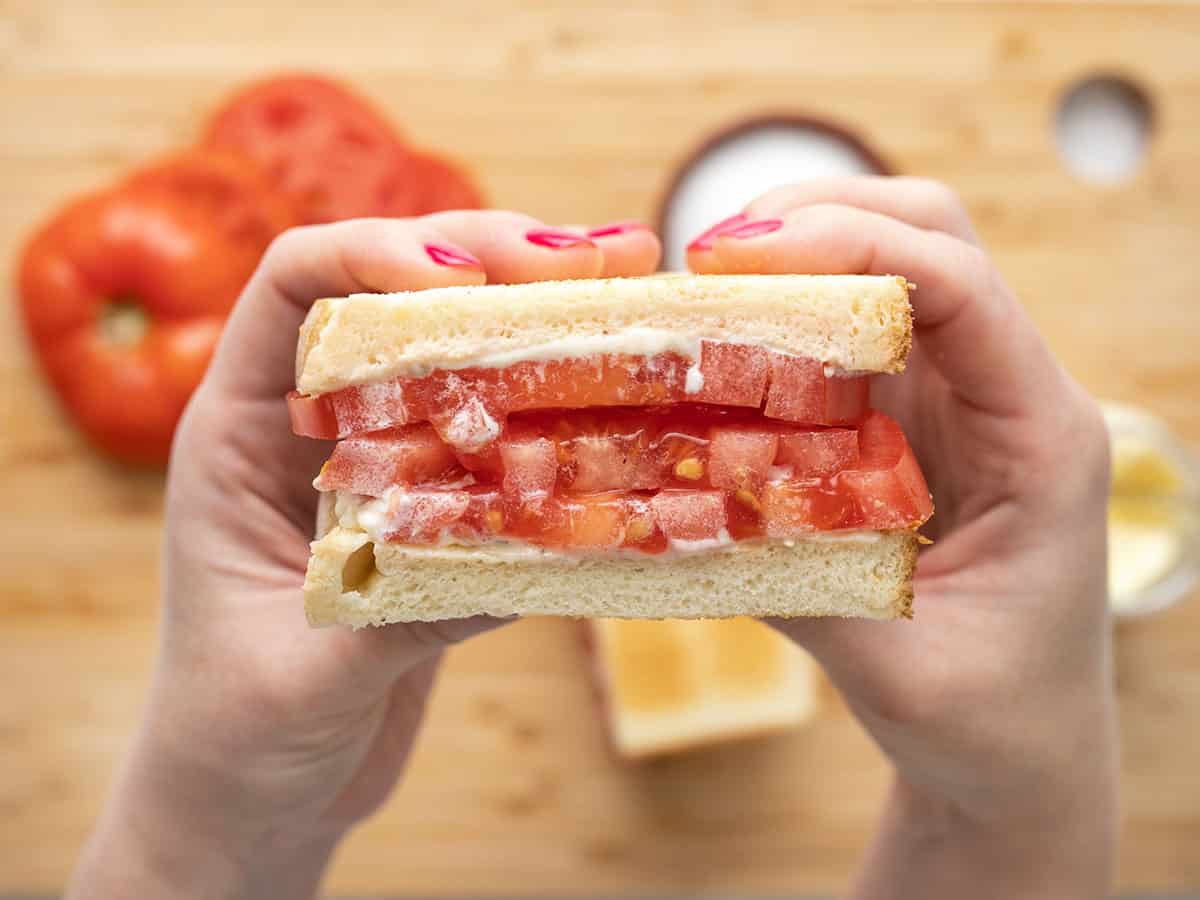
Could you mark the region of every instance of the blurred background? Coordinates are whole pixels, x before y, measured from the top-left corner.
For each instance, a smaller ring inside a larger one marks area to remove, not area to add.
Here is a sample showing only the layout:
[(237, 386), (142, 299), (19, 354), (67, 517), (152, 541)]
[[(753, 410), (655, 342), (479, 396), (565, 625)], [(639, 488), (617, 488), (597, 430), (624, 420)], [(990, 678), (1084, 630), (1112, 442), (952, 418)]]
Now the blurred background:
[[(1125, 893), (1200, 890), (1200, 604), (1194, 602), (1195, 539), (1176, 510), (1197, 490), (1191, 459), (1200, 443), (1200, 263), (1200, 7), (1190, 3), (485, 2), (286, 4), (0, 2), (0, 246), (7, 301), (0, 305), (0, 826), (0, 895), (52, 895), (61, 890), (136, 724), (154, 652), (163, 476), (155, 466), (114, 460), (152, 454), (153, 436), (77, 390), (81, 356), (62, 357), (33, 309), (55, 307), (50, 257), (71, 242), (62, 227), (87, 218), (74, 207), (27, 252), (26, 243), (80, 194), (140, 203), (212, 236), (213, 246), (242, 233), (244, 250), (287, 224), (354, 214), (409, 214), (460, 204), (515, 208), (561, 223), (642, 218), (662, 226), (671, 266), (688, 237), (772, 185), (818, 174), (869, 170), (941, 178), (961, 194), (985, 243), (1067, 368), (1098, 397), (1132, 407), (1113, 418), (1122, 446), (1114, 511), (1114, 583), (1125, 614), (1115, 625), (1124, 753), (1124, 823), (1117, 882)], [(778, 735), (712, 745), (721, 735), (680, 738), (688, 752), (642, 754), (621, 743), (621, 684), (653, 685), (658, 673), (602, 640), (586, 651), (578, 623), (531, 619), (453, 651), (406, 781), (384, 810), (342, 846), (327, 885), (333, 895), (692, 893), (823, 895), (840, 890), (871, 831), (888, 785), (888, 768), (829, 687), (807, 667), (785, 666), (804, 697), (769, 725)], [(327, 76), (372, 110), (370, 160), (385, 187), (364, 198), (315, 196), (296, 165), (282, 184), (278, 158), (236, 126), (247, 86), (295, 70)], [(102, 321), (109, 334), (140, 336), (146, 324), (124, 306)], [(163, 403), (164, 426), (187, 395), (184, 382)], [(1147, 493), (1172, 495), (1168, 513), (1138, 505)], [(694, 648), (708, 636), (655, 636)], [(217, 148), (247, 163), (212, 162)]]

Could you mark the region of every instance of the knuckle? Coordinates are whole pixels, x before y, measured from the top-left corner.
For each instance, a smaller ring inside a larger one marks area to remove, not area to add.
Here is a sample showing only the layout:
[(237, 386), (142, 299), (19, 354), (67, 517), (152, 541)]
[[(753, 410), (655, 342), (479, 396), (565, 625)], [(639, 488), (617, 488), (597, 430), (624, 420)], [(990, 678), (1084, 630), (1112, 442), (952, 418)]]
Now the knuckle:
[(314, 229), (319, 229), (324, 226), (296, 226), (287, 229), (272, 239), (263, 255), (261, 266), (270, 270), (296, 255), (309, 240), (309, 236)]
[(931, 208), (944, 214), (952, 214), (958, 216), (965, 216), (965, 206), (955, 190), (943, 182), (935, 179), (923, 177), (918, 177), (911, 179), (914, 186), (923, 196), (926, 204)]
[(966, 207), (957, 191), (941, 181), (924, 177), (913, 177), (910, 182), (926, 211), (926, 218), (931, 222), (938, 222), (958, 233), (968, 232), (970, 228), (970, 217)]

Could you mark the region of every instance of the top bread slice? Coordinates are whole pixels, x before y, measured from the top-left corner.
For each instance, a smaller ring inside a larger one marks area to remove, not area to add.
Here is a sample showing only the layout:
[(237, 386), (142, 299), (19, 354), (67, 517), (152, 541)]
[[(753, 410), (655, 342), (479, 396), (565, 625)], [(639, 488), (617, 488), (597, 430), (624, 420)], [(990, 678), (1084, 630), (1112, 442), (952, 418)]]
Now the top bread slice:
[(542, 282), (532, 284), (445, 288), (390, 294), (362, 294), (318, 301), (311, 309), (301, 330), (297, 356), (297, 390), (312, 395), (442, 368), (460, 368), (483, 355), (511, 353), (566, 339), (650, 329), (695, 338), (751, 343), (821, 361), (842, 372), (895, 373), (902, 371), (911, 342), (912, 323), (907, 280), (898, 276), (822, 275), (665, 275), (651, 277)]

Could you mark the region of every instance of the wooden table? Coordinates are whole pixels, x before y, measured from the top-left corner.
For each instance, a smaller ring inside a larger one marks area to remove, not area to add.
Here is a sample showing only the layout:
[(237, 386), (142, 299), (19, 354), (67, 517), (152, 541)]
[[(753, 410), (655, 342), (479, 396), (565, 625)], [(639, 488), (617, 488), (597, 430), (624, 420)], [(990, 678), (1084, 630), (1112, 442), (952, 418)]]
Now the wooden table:
[[(266, 70), (311, 65), (355, 80), (423, 143), (453, 150), (478, 171), (497, 205), (521, 207), (554, 221), (600, 221), (653, 213), (672, 167), (712, 130), (762, 110), (792, 110), (829, 115), (865, 136), (898, 170), (936, 175), (960, 190), (992, 251), (1066, 365), (1096, 394), (1150, 406), (1193, 443), (1200, 443), (1200, 307), (1196, 248), (1200, 222), (1200, 8), (1183, 4), (688, 3), (440, 3), (421, 10), (347, 0), (314, 12), (300, 5), (65, 3), (12, 0), (0, 6), (0, 255), (8, 270), (26, 233), (62, 200), (194, 135), (203, 114), (233, 85)], [(887, 769), (848, 714), (835, 702), (800, 734), (638, 768), (624, 768), (609, 756), (569, 624), (532, 620), (453, 652), (408, 780), (385, 810), (344, 845), (330, 878), (331, 891), (350, 893), (825, 892), (842, 886), (879, 810)], [(154, 644), (162, 479), (117, 469), (92, 455), (63, 421), (32, 365), (10, 302), (0, 305), (0, 621), (0, 893), (61, 888), (137, 719)], [(1127, 889), (1168, 890), (1200, 885), (1200, 604), (1192, 603), (1119, 630), (1117, 650), (1124, 737), (1125, 826), (1118, 880)], [(1096, 188), (1069, 176), (1056, 154), (1051, 129), (1056, 100), (1073, 78), (1097, 70), (1125, 72), (1153, 98), (1158, 126), (1142, 169), (1120, 187)]]

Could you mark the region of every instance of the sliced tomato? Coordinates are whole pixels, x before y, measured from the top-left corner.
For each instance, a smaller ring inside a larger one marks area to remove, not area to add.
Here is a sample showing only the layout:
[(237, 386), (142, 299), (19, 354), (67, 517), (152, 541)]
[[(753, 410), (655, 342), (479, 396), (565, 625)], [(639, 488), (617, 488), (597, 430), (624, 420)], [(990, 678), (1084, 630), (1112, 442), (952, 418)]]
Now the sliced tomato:
[(325, 491), (340, 490), (362, 495), (379, 497), (392, 485), (416, 485), (463, 474), (452, 451), (427, 423), (348, 438), (337, 443), (315, 482), (317, 489)]
[(697, 401), (721, 405), (758, 408), (762, 405), (770, 370), (768, 351), (756, 346), (714, 341), (703, 341), (701, 345), (700, 369), (704, 385), (690, 398)]
[(713, 539), (718, 537), (727, 524), (725, 495), (720, 491), (705, 491), (663, 490), (656, 494), (650, 501), (658, 526), (668, 539), (688, 541)]
[(831, 476), (842, 470), (856, 466), (859, 459), (858, 435), (854, 429), (822, 429), (818, 430), (793, 430), (781, 431), (775, 461), (777, 465), (791, 467), (791, 478), (802, 479)]
[(779, 538), (796, 536), (815, 531), (832, 530), (845, 527), (850, 523), (853, 507), (850, 498), (841, 491), (823, 486), (815, 482), (783, 482), (766, 484), (762, 499), (762, 518), (767, 536)]
[(766, 417), (802, 424), (821, 425), (844, 425), (855, 424), (865, 416), (869, 406), (869, 378), (865, 376), (825, 376), (822, 363), (816, 360), (775, 353), (771, 353), (771, 369), (764, 410)]
[(315, 223), (375, 215), (412, 215), (421, 206), (418, 174), (411, 157), (388, 122), (360, 96), (335, 82), (315, 75), (284, 75), (253, 84), (235, 94), (211, 119), (203, 144), (240, 154), (260, 164), (277, 187), (294, 198), (306, 223)]
[(414, 153), (412, 158), (418, 189), (415, 213), (422, 215), (443, 210), (480, 209), (486, 206), (482, 192), (462, 169), (444, 158), (432, 154)]
[(883, 413), (873, 409), (858, 430), (860, 460), (857, 467), (842, 472), (834, 477), (834, 484), (852, 500), (858, 512), (858, 524), (869, 529), (909, 528), (924, 522), (932, 513), (933, 507), (927, 484), (916, 459), (898, 424)]
[(708, 448), (708, 480), (712, 487), (733, 491), (744, 491), (756, 498), (765, 482), (777, 452), (779, 436), (761, 427), (743, 426), (717, 426), (710, 431), (711, 442)]
[(185, 151), (159, 160), (133, 173), (125, 183), (132, 188), (162, 191), (197, 210), (221, 227), (230, 238), (261, 253), (279, 233), (300, 222), (300, 216), (288, 197), (275, 188), (259, 166), (245, 157), (218, 149)]
[(551, 440), (543, 437), (526, 440), (504, 441), (499, 445), (499, 455), (503, 469), (503, 490), (506, 496), (520, 505), (538, 506), (554, 492), (558, 471), (558, 462), (555, 445)]

